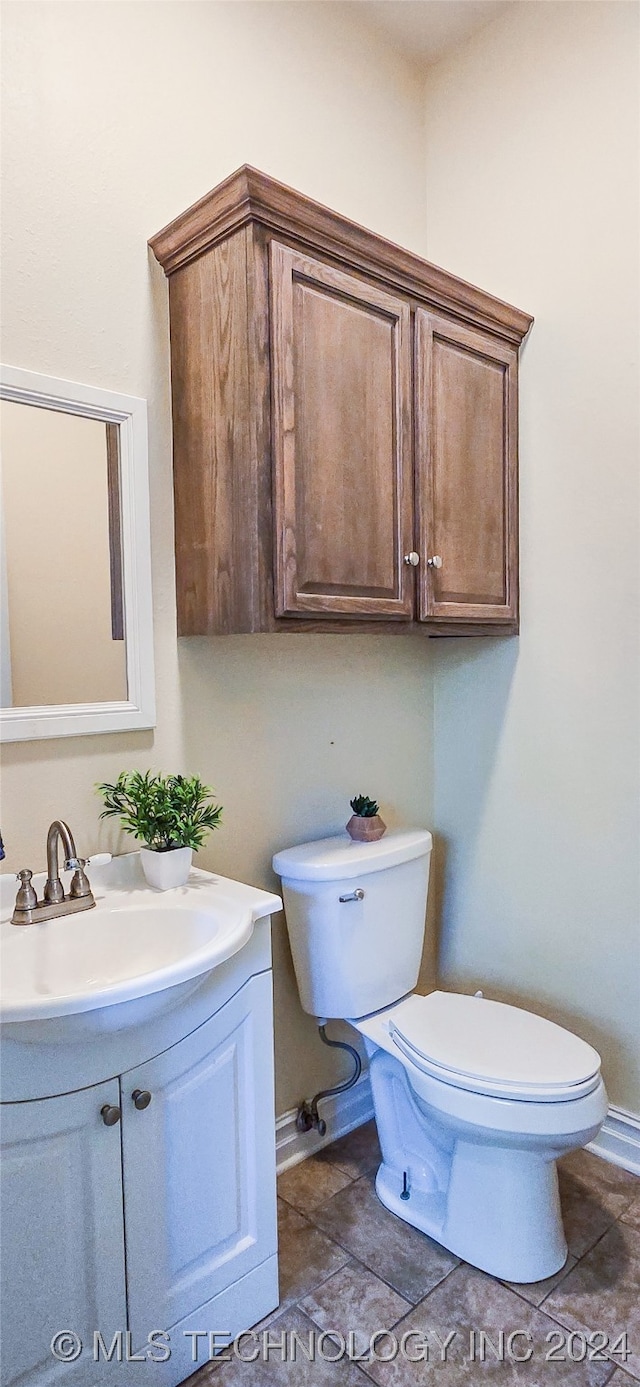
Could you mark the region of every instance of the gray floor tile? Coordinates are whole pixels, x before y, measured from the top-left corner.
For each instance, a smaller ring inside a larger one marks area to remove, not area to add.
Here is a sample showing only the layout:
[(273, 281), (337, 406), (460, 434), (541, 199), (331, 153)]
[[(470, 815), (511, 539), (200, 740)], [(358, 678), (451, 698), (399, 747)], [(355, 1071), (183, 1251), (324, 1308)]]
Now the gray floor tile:
[(317, 1159), (337, 1166), (353, 1179), (377, 1169), (382, 1160), (375, 1121), (371, 1120), (331, 1144), (317, 1153)]
[(311, 1224), (300, 1214), (283, 1201), (278, 1201), (280, 1305), (277, 1314), (306, 1295), (337, 1270), (349, 1259), (346, 1251)]
[(350, 1183), (351, 1177), (334, 1165), (320, 1161), (316, 1156), (312, 1156), (290, 1168), (278, 1177), (278, 1193), (280, 1197), (303, 1214), (325, 1202), (343, 1188)]
[(577, 1258), (582, 1257), (602, 1236), (613, 1223), (630, 1201), (623, 1201), (619, 1208), (620, 1202), (615, 1194), (608, 1194), (585, 1182), (571, 1170), (560, 1167), (558, 1173), (562, 1215), (569, 1252)]
[(627, 1331), (632, 1352), (625, 1365), (626, 1372), (640, 1380), (640, 1231), (618, 1221), (579, 1263), (545, 1301), (544, 1310), (569, 1329), (593, 1333), (603, 1331), (612, 1340)]
[(624, 1222), (639, 1230), (640, 1230), (640, 1193), (624, 1211), (621, 1217)]
[(200, 1368), (180, 1385), (180, 1387), (209, 1387), (213, 1385), (214, 1381), (214, 1375), (217, 1371), (217, 1365), (213, 1364), (209, 1364)]
[[(352, 1342), (356, 1352), (362, 1355), (368, 1346), (372, 1335), (391, 1328), (412, 1309), (410, 1303), (358, 1262), (353, 1261), (346, 1265), (300, 1303), (300, 1308), (323, 1330), (337, 1332), (348, 1343)], [(350, 1333), (354, 1338), (349, 1341)]]
[(426, 1236), (386, 1210), (377, 1198), (373, 1183), (368, 1177), (362, 1177), (311, 1214), (313, 1221), (409, 1301), (416, 1303), (458, 1264), (459, 1259)]
[(341, 1351), (327, 1337), (323, 1340), (317, 1327), (296, 1306), (288, 1309), (252, 1341), (245, 1340), (239, 1346), (240, 1352), (249, 1356), (259, 1351), (254, 1361), (243, 1362), (232, 1355), (230, 1361), (223, 1361), (211, 1370), (203, 1370), (190, 1379), (187, 1387), (290, 1387), (350, 1387), (366, 1387), (366, 1380), (355, 1363), (344, 1357), (336, 1361), (336, 1355)]
[[(390, 1362), (368, 1362), (365, 1370), (380, 1387), (421, 1387), (427, 1379), (446, 1387), (471, 1387), (471, 1383), (503, 1387), (604, 1387), (611, 1374), (611, 1363), (549, 1362), (547, 1335), (557, 1329), (545, 1314), (490, 1277), (462, 1264), (393, 1330), (399, 1345), (403, 1334), (416, 1336), (405, 1340), (407, 1349), (416, 1357), (421, 1341), (427, 1345), (428, 1361), (411, 1362), (400, 1353)], [(483, 1362), (481, 1332), (492, 1342), (485, 1341)], [(441, 1346), (453, 1335), (444, 1355)]]
[(617, 1218), (623, 1211), (640, 1193), (640, 1177), (639, 1177), (585, 1149), (579, 1149), (562, 1158), (558, 1164), (563, 1174), (572, 1176), (582, 1188), (590, 1190), (598, 1199), (599, 1203)]

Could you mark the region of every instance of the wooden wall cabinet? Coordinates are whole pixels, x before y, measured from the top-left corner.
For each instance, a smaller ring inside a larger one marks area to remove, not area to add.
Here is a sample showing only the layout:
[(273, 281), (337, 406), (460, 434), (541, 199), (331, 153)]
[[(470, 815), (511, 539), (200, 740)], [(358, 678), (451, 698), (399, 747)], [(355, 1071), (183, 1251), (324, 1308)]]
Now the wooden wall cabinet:
[(402, 556), (413, 544), (411, 429), (411, 327), (409, 303), (341, 271), (273, 241), (270, 248), (271, 300), (272, 443), (275, 522), (275, 612), (278, 618), (305, 614), (412, 619), (413, 596)]
[[(499, 622), (513, 630), (518, 618), (517, 378), (517, 349), (509, 344), (418, 308), (415, 317), (416, 343), (416, 399), (415, 408), (417, 549), (427, 559), (418, 569), (418, 619), (430, 623), (470, 623), (479, 627)], [(442, 559), (441, 568), (428, 563), (434, 555)]]
[(517, 458), (517, 351), (533, 319), (246, 166), (152, 239), (151, 247), (169, 277), (171, 334), (178, 629), (180, 635), (282, 630), (421, 630), (427, 634), (514, 633), (518, 628)]

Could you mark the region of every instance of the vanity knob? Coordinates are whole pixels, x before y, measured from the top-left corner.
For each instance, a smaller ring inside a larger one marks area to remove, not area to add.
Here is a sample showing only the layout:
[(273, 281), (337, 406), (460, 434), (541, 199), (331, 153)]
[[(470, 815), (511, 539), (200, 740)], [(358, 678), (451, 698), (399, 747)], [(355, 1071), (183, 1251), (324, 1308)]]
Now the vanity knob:
[(409, 566), (416, 567), (420, 561), (419, 555), (416, 551), (412, 551), (404, 556), (404, 563)]
[(132, 1093), (132, 1100), (137, 1110), (144, 1110), (149, 1106), (152, 1096), (150, 1092), (145, 1090), (135, 1089)]
[(106, 1104), (101, 1107), (101, 1114), (103, 1121), (106, 1126), (114, 1126), (120, 1121), (121, 1115), (121, 1111), (120, 1107), (115, 1105)]
[(438, 570), (442, 568), (443, 564), (442, 558), (438, 555), (434, 555), (434, 556), (427, 559), (427, 567), (433, 569)]

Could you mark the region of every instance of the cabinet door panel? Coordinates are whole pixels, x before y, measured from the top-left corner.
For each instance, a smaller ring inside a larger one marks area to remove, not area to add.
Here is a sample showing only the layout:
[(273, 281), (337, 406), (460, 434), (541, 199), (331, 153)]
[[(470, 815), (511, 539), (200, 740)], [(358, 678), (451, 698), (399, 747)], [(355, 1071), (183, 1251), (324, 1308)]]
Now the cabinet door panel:
[[(144, 1343), (150, 1327), (169, 1328), (276, 1251), (271, 974), (253, 977), (214, 1017), (174, 1047), (122, 1077), (125, 1218), (130, 1324), (135, 1345)], [(136, 1088), (152, 1093), (149, 1107), (137, 1111), (130, 1096)]]
[[(120, 1125), (105, 1127), (100, 1112), (102, 1105), (120, 1103), (118, 1080), (56, 1098), (2, 1105), (1, 1225), (2, 1229), (2, 1387), (47, 1387), (51, 1383), (83, 1387), (100, 1373), (92, 1361), (93, 1333), (99, 1329), (109, 1344), (116, 1330), (126, 1329), (126, 1314), (121, 1169)], [(81, 1358), (67, 1364), (55, 1360), (50, 1347), (53, 1334), (70, 1329), (79, 1335), (85, 1348)]]
[(275, 599), (277, 616), (309, 614), (411, 618), (413, 598), (412, 581), (402, 555), (413, 547), (410, 412), (411, 361), (409, 304), (332, 267), (271, 242), (271, 321), (275, 535)]
[[(418, 521), (421, 564), (419, 619), (515, 625), (517, 618), (517, 352), (490, 336), (451, 323), (420, 310), (416, 314), (417, 417), (416, 424)], [(441, 568), (428, 567), (426, 561), (436, 555), (443, 559)]]

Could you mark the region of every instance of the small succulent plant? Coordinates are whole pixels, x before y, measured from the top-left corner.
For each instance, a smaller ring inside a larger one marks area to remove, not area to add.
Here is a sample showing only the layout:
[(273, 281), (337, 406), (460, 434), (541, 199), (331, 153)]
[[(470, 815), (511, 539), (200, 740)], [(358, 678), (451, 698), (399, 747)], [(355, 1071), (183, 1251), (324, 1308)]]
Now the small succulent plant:
[(379, 814), (379, 804), (374, 800), (365, 795), (356, 795), (350, 802), (350, 806), (356, 816), (364, 818), (373, 818)]

